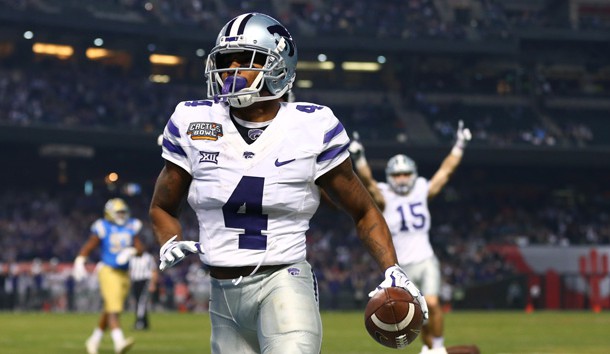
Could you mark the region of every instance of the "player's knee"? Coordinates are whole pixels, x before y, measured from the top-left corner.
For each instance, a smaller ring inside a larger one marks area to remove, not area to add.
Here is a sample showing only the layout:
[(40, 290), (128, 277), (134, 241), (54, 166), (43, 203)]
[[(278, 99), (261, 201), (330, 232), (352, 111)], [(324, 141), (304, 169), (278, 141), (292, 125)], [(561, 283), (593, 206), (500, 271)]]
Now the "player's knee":
[(299, 331), (301, 332), (292, 332), (266, 344), (262, 349), (262, 354), (302, 354), (319, 353), (321, 349), (321, 336), (319, 333), (305, 332)]

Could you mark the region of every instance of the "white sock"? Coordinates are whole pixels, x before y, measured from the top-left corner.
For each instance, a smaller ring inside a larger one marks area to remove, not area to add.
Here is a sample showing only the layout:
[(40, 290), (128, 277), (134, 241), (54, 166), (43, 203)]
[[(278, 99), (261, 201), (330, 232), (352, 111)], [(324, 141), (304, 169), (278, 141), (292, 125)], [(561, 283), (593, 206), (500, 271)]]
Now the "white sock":
[(120, 328), (116, 328), (111, 331), (111, 335), (113, 342), (115, 345), (115, 346), (123, 343), (125, 340), (123, 332)]
[(440, 336), (442, 337), (433, 337), (432, 340), (432, 349), (445, 347), (444, 346), (444, 337)]
[(98, 343), (101, 342), (104, 332), (98, 327), (96, 327), (90, 337), (90, 339)]
[(423, 353), (429, 351), (429, 350), (428, 346), (424, 344), (422, 347), (421, 352), (419, 353)]

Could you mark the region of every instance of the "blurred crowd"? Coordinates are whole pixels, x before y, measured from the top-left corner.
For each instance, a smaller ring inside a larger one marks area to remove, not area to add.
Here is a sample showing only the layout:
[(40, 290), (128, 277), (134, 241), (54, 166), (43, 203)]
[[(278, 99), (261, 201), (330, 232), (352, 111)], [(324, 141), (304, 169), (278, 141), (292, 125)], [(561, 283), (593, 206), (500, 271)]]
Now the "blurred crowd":
[[(203, 99), (206, 95), (203, 79), (199, 84), (183, 83), (156, 84), (136, 68), (127, 71), (120, 68), (92, 63), (52, 60), (41, 60), (30, 63), (27, 67), (11, 64), (0, 68), (0, 123), (25, 127), (34, 126), (60, 127), (70, 129), (87, 129), (150, 133), (161, 132), (177, 103), (181, 101)], [(389, 99), (390, 90), (379, 100), (354, 100), (337, 103), (321, 94), (304, 92), (296, 98), (300, 100), (314, 99), (316, 103), (329, 105), (349, 130), (362, 131), (364, 140), (389, 141), (404, 141), (407, 123), (400, 111), (417, 112), (422, 115), (440, 142), (449, 142), (454, 136), (454, 129), (458, 120), (464, 120), (473, 131), (477, 145), (503, 147), (516, 145), (545, 146), (571, 145), (580, 147), (610, 144), (610, 137), (602, 131), (606, 124), (604, 119), (605, 109), (547, 109), (531, 104), (531, 100), (515, 96), (522, 101), (515, 103), (509, 96), (505, 102), (492, 97), (506, 98), (491, 87), (486, 93), (487, 101), (467, 102), (477, 98), (478, 93), (468, 94), (459, 82), (451, 84), (460, 95), (440, 101), (430, 98), (439, 94), (433, 86), (407, 94), (403, 104), (397, 104)], [(423, 82), (434, 82), (433, 78), (422, 77)], [(325, 82), (317, 82), (321, 87), (325, 87)], [(375, 124), (371, 124), (371, 117), (375, 117)]]
[(126, 73), (115, 67), (79, 64), (67, 61), (55, 61), (51, 60), (34, 63), (26, 68), (13, 68), (3, 67), (0, 71), (0, 122), (21, 126), (43, 125), (73, 129), (78, 128), (103, 130), (108, 129), (141, 132), (152, 132), (161, 131), (179, 101), (192, 99), (200, 99), (203, 94), (203, 83), (198, 87), (187, 87), (180, 85), (160, 85), (150, 82), (147, 75), (139, 75), (136, 69)]
[[(608, 97), (609, 83), (591, 80), (599, 67), (574, 78), (548, 76), (544, 67), (526, 73), (516, 69), (488, 71), (466, 63), (469, 58), (458, 60), (445, 70), (427, 72), (426, 63), (414, 63), (421, 67), (397, 69), (378, 86), (368, 79), (350, 85), (350, 91), (367, 90), (381, 91), (381, 100), (343, 100), (350, 104), (326, 102), (323, 94), (315, 102), (330, 105), (347, 128), (360, 131), (365, 140), (406, 140), (404, 111), (420, 114), (440, 144), (452, 140), (458, 120), (464, 120), (474, 134), (473, 146), (554, 146), (567, 142), (578, 147), (610, 144), (606, 109), (592, 109), (588, 111), (559, 109), (546, 105), (546, 98), (560, 96)], [(380, 38), (492, 40), (509, 38), (517, 31), (526, 31), (530, 28), (609, 29), (610, 21), (594, 11), (583, 11), (577, 22), (562, 14), (568, 10), (549, 11), (521, 1), (523, 7), (511, 7), (501, 0), (475, 0), (444, 3), (461, 3), (450, 10), (437, 7), (441, 2), (430, 0), (347, 1), (169, 0), (106, 0), (90, 2), (67, 0), (0, 0), (0, 10), (33, 11), (54, 15), (70, 14), (128, 23), (142, 23), (216, 31), (229, 19), (246, 11), (262, 11), (277, 17), (297, 36), (362, 36)], [(432, 203), (432, 241), (443, 265), (444, 289), (455, 289), (514, 276), (515, 271), (488, 246), (495, 243), (557, 245), (610, 244), (609, 196), (598, 182), (589, 184), (584, 190), (568, 187), (553, 192), (526, 184), (489, 190), (473, 188), (470, 178), (459, 179), (444, 192), (441, 200)], [(204, 78), (159, 84), (149, 81), (149, 68), (135, 65), (128, 69), (88, 61), (28, 60), (10, 58), (0, 66), (0, 124), (108, 131), (161, 132), (177, 102), (205, 98)], [(89, 235), (89, 225), (100, 216), (107, 194), (84, 195), (70, 190), (5, 189), (0, 196), (0, 309), (45, 309), (55, 311), (96, 311), (100, 302), (95, 277), (76, 284), (70, 276), (70, 264)], [(308, 255), (319, 281), (322, 309), (363, 307), (369, 290), (381, 281), (379, 271), (361, 245), (346, 214), (322, 205), (308, 232)], [(193, 257), (180, 266), (163, 273), (154, 300), (156, 309), (206, 311), (209, 289), (207, 272)], [(141, 237), (154, 255), (159, 251), (146, 216), (150, 196), (144, 193), (127, 199), (133, 215), (145, 221)], [(184, 213), (185, 238), (197, 239), (196, 221), (192, 213)], [(315, 86), (340, 90), (345, 80), (320, 77)], [(524, 95), (525, 100), (498, 101), (502, 98)], [(403, 102), (389, 99), (396, 92)]]
[[(102, 65), (53, 60), (42, 60), (31, 63), (27, 68), (9, 65), (0, 69), (0, 123), (24, 127), (33, 126), (60, 127), (68, 129), (87, 129), (150, 133), (162, 131), (177, 104), (182, 101), (204, 99), (206, 95), (203, 78), (198, 84), (156, 84), (149, 81), (148, 76), (139, 73), (135, 70), (126, 72), (120, 68)], [(366, 138), (377, 139), (385, 138), (384, 133), (391, 133), (402, 126), (391, 106), (386, 102), (363, 102), (357, 105), (332, 105), (335, 113), (343, 119), (346, 125), (356, 130), (368, 131)], [(378, 124), (374, 127), (370, 127), (367, 117), (378, 115)]]
[[(477, 144), (501, 147), (514, 145), (587, 147), (610, 144), (610, 137), (600, 132), (607, 128), (597, 111), (568, 114), (545, 104), (548, 97), (577, 97), (600, 98), (608, 97), (610, 85), (605, 69), (594, 53), (583, 63), (560, 62), (555, 58), (525, 65), (509, 55), (475, 60), (470, 56), (435, 57), (434, 53), (427, 57), (425, 53), (412, 58), (398, 58), (407, 64), (392, 63), (385, 73), (364, 74), (356, 80), (351, 80), (343, 73), (307, 74), (307, 79), (316, 83), (314, 87), (340, 91), (375, 90), (386, 96), (381, 100), (367, 102), (354, 98), (345, 100), (348, 105), (327, 101), (323, 93), (314, 101), (334, 108), (346, 127), (366, 133), (365, 140), (407, 141), (405, 112), (416, 112), (422, 115), (438, 142), (444, 143), (454, 135), (451, 130), (458, 120), (464, 120), (474, 129)], [(603, 4), (579, 7), (577, 16), (569, 16), (570, 10), (565, 5), (551, 11), (541, 2), (522, 2), (512, 3), (496, 0), (475, 0), (440, 2), (431, 0), (387, 1), (268, 1), (246, 0), (216, 1), (186, 0), (108, 0), (85, 3), (71, 0), (0, 0), (0, 8), (28, 12), (36, 11), (59, 17), (76, 13), (80, 19), (90, 17), (108, 22), (145, 23), (172, 28), (186, 27), (215, 32), (228, 20), (246, 11), (262, 11), (278, 18), (298, 37), (377, 38), (433, 38), (482, 42), (510, 37), (529, 28), (608, 29), (610, 22), (603, 14), (608, 8)], [(80, 60), (26, 60), (16, 56), (3, 59), (0, 75), (0, 123), (22, 126), (39, 125), (68, 128), (117, 129), (139, 132), (160, 132), (177, 102), (204, 98), (206, 93), (202, 75), (203, 63), (197, 63), (198, 69), (189, 68), (180, 70), (196, 73), (197, 78), (185, 79), (188, 73), (166, 85), (150, 82), (151, 68), (139, 62), (127, 68)], [(404, 103), (399, 105), (388, 97), (397, 93)], [(432, 95), (445, 95), (443, 100), (431, 99)], [(377, 87), (370, 84), (381, 78), (382, 82)], [(375, 125), (369, 124), (371, 115), (375, 117)], [(515, 103), (510, 97), (518, 97), (522, 102)]]
[(23, 11), (37, 11), (48, 14), (58, 14), (74, 12), (99, 19), (131, 23), (149, 23), (172, 27), (187, 27), (215, 31), (230, 19), (243, 12), (256, 11), (271, 14), (296, 32), (305, 35), (358, 35), (399, 38), (431, 38), (468, 39), (472, 40), (509, 38), (512, 31), (532, 28), (559, 28), (585, 30), (603, 30), (610, 27), (610, 21), (601, 10), (608, 9), (604, 3), (582, 6), (577, 17), (569, 15), (570, 7), (563, 5), (550, 10), (544, 2), (509, 2), (497, 0), (473, 0), (438, 2), (431, 0), (390, 0), (379, 2), (362, 0), (350, 1), (296, 1), (229, 0), (225, 1), (182, 0), (106, 0), (89, 3), (67, 0), (1, 0), (0, 4), (11, 9)]
[[(575, 245), (610, 244), (608, 197), (597, 183), (578, 189), (551, 192), (523, 183), (521, 187), (500, 187), (475, 189), (462, 183), (472, 183), (470, 175), (450, 185), (440, 198), (431, 203), (432, 223), (431, 240), (443, 265), (444, 282), (455, 289), (511, 277), (516, 273), (490, 246), (500, 244), (530, 245), (535, 244), (560, 246)], [(32, 292), (31, 299), (38, 299), (42, 293), (51, 296), (59, 281), (66, 285), (61, 294), (94, 292), (95, 282), (74, 284), (69, 275), (71, 263), (81, 244), (89, 237), (89, 227), (94, 220), (102, 216), (101, 208), (107, 196), (101, 195), (83, 196), (76, 192), (62, 191), (56, 193), (23, 191), (5, 191), (0, 198), (0, 229), (3, 236), (0, 240), (0, 272), (3, 278), (5, 295)], [(327, 308), (353, 308), (364, 304), (368, 289), (375, 286), (381, 275), (376, 265), (361, 245), (348, 214), (323, 204), (314, 218), (307, 236), (308, 258), (315, 270), (319, 281), (322, 307)], [(159, 308), (204, 310), (207, 273), (194, 257), (183, 265), (162, 274), (158, 298)], [(147, 216), (149, 196), (144, 193), (127, 199), (134, 216), (141, 218), (144, 222), (141, 238), (153, 254), (158, 253), (158, 246), (153, 236)], [(198, 239), (195, 215), (187, 207), (182, 216), (186, 239)], [(95, 305), (68, 300), (60, 302), (64, 309), (83, 310)], [(16, 301), (10, 302), (14, 308), (29, 306)], [(38, 306), (42, 306), (42, 302), (32, 300)], [(95, 263), (97, 254), (90, 258)]]

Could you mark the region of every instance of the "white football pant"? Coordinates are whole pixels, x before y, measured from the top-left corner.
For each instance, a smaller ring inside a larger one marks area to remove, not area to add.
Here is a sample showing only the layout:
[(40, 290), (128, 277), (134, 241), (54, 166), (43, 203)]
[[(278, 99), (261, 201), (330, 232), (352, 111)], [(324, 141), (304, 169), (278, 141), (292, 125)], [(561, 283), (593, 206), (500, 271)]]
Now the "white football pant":
[(317, 283), (309, 263), (304, 261), (276, 270), (271, 270), (244, 277), (236, 286), (233, 280), (221, 280), (212, 278), (212, 288), (209, 311), (212, 325), (211, 350), (213, 354), (318, 354), (321, 348), (322, 334), (322, 325), (319, 311)]

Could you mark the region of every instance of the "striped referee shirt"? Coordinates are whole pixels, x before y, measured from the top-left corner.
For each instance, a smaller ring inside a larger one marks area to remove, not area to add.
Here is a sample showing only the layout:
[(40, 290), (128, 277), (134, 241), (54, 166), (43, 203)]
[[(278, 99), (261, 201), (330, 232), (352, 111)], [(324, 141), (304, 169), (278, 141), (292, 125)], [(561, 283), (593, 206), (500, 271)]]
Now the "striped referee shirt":
[(149, 252), (145, 252), (140, 256), (136, 256), (131, 258), (129, 265), (130, 277), (132, 281), (137, 281), (148, 280), (152, 278), (152, 274), (154, 269), (156, 269), (156, 262), (153, 256)]

